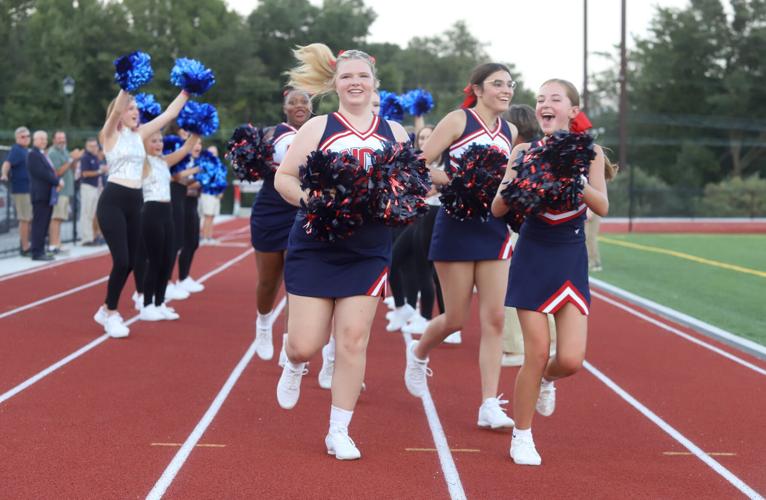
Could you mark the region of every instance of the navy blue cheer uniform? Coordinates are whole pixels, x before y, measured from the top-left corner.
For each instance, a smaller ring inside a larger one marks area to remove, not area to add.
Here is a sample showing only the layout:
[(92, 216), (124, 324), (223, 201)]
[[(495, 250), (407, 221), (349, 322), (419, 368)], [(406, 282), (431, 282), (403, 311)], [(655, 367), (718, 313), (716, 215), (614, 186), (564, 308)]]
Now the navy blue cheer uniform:
[[(319, 241), (307, 235), (304, 228), (305, 213), (300, 209), (290, 232), (285, 267), (285, 286), (290, 294), (311, 297), (338, 298), (364, 295), (381, 296), (384, 290), (391, 258), (391, 229), (381, 223), (366, 221), (348, 238), (332, 242)], [(325, 130), (319, 142), (318, 150), (350, 153), (369, 168), (372, 152), (382, 149), (384, 142), (394, 142), (395, 138), (387, 121), (375, 116), (369, 129), (363, 133), (357, 130), (338, 112), (327, 115)]]
[(534, 217), (528, 217), (522, 224), (512, 259), (505, 305), (518, 308), (553, 314), (566, 304), (571, 302), (584, 316), (589, 314), (590, 297), (588, 275), (588, 262), (584, 226), (587, 206), (582, 202), (577, 208), (568, 211), (558, 212), (549, 211)]
[[(281, 252), (286, 250), (288, 245), (288, 237), (298, 209), (284, 200), (274, 187), (274, 173), (265, 178), (252, 207), (250, 220), (251, 228), (251, 241), (254, 248), (260, 252)], [(275, 128), (272, 143), (274, 147), (273, 164), (275, 168), (280, 165), (298, 130), (286, 123), (282, 123)]]
[[(448, 215), (442, 206), (436, 217), (429, 254), (429, 261), (459, 261), (504, 260), (511, 258), (512, 248), (510, 239), (511, 233), (503, 220), (490, 216), (486, 222), (482, 222), (479, 218), (460, 221)], [(499, 118), (492, 132), (487, 128), (473, 109), (465, 109), (466, 117), (466, 124), (463, 134), (449, 148), (450, 163), (457, 165), (459, 159), (472, 144), (496, 146), (509, 158), (512, 148), (512, 135), (507, 122)]]

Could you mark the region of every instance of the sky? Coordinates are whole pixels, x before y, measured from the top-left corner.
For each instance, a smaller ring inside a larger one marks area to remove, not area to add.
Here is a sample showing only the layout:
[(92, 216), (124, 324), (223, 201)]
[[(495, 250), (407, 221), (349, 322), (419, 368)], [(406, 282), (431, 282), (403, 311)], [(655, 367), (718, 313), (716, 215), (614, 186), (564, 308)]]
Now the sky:
[[(462, 0), (364, 0), (379, 15), (372, 26), (368, 41), (394, 43), (404, 47), (413, 36), (431, 36), (441, 34), (458, 20), (465, 20), (471, 33), (486, 45), (486, 49), (493, 61), (513, 63), (528, 87), (535, 88), (548, 78), (563, 78), (571, 81), (581, 88), (583, 81), (583, 0), (480, 0), (474, 3)], [(621, 0), (588, 0), (588, 65), (590, 74), (606, 68), (612, 63), (594, 53), (601, 52), (618, 53), (621, 30)], [(629, 50), (634, 36), (645, 37), (657, 6), (679, 8), (687, 6), (690, 0), (627, 0), (627, 29)], [(257, 5), (257, 0), (226, 0), (230, 7), (243, 14), (249, 14)], [(475, 9), (467, 9), (466, 5), (477, 5)], [(409, 20), (403, 22), (405, 11)], [(314, 3), (321, 4), (318, 0), (310, 0)]]

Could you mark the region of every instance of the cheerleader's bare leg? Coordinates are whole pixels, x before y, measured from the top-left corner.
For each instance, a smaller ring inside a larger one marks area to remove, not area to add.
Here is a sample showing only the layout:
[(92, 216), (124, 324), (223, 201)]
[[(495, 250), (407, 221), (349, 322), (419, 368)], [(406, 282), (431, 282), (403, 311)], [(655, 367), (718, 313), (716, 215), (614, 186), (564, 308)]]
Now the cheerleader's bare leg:
[(274, 304), (283, 280), (284, 260), (284, 252), (262, 252), (256, 251), (255, 256), (258, 279), (256, 286), (257, 309), (256, 330), (256, 350), (259, 357), (264, 360), (271, 360), (274, 352), (273, 343), (273, 334), (272, 329), (275, 318), (273, 314)]
[(587, 340), (587, 316), (583, 315), (573, 304), (568, 303), (555, 313), (556, 328), (558, 333), (556, 343), (556, 355), (548, 361), (547, 367), (543, 376), (545, 380), (552, 381), (572, 375), (581, 369), (585, 357)]
[(516, 428), (526, 430), (531, 428), (534, 415), (536, 402), (539, 394), (541, 381), (549, 360), (550, 335), (548, 325), (548, 320), (545, 314), (540, 312), (517, 308), (523, 336), (525, 353), (524, 362), (517, 375), (514, 394), (513, 411)]
[(479, 360), (482, 388), (482, 401), (498, 396), (498, 387), (501, 370), (502, 352), (502, 339), (504, 323), (504, 299), (507, 286), (507, 277), (510, 264), (510, 260), (477, 261), (475, 275), (478, 292), (481, 333)]

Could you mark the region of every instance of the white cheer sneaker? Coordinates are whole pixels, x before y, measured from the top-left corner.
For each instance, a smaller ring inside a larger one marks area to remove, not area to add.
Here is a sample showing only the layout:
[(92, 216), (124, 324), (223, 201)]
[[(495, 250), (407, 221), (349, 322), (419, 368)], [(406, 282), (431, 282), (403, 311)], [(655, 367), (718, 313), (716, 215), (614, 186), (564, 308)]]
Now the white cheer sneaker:
[(284, 367), (277, 386), (277, 399), (280, 406), (285, 409), (292, 409), (298, 402), (300, 395), (300, 388), (302, 377), (308, 372), (305, 368), (305, 363), (300, 363), (295, 367), (288, 361)]
[(349, 437), (347, 429), (331, 428), (326, 437), (325, 442), (327, 449), (327, 453), (330, 455), (334, 455), (337, 460), (355, 460), (361, 458), (361, 453), (351, 438)]
[(514, 426), (514, 421), (506, 414), (506, 410), (501, 406), (508, 404), (509, 400), (502, 400), (502, 394), (497, 397), (489, 398), (484, 401), (479, 410), (478, 423), (478, 427), (495, 429), (504, 428), (510, 428)]

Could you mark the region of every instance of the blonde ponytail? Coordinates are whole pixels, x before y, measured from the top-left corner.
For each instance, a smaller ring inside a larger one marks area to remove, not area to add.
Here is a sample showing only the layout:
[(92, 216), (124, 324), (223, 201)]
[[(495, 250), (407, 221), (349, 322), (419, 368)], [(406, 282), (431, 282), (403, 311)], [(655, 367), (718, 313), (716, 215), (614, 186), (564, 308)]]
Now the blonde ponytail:
[(289, 77), (288, 86), (308, 92), (312, 97), (318, 97), (334, 91), (335, 83), (336, 66), (339, 61), (354, 59), (363, 60), (369, 64), (377, 89), (378, 83), (375, 67), (375, 59), (363, 51), (355, 50), (341, 51), (337, 58), (328, 46), (320, 43), (314, 43), (306, 46), (298, 46), (293, 52), (299, 64), (286, 73)]

